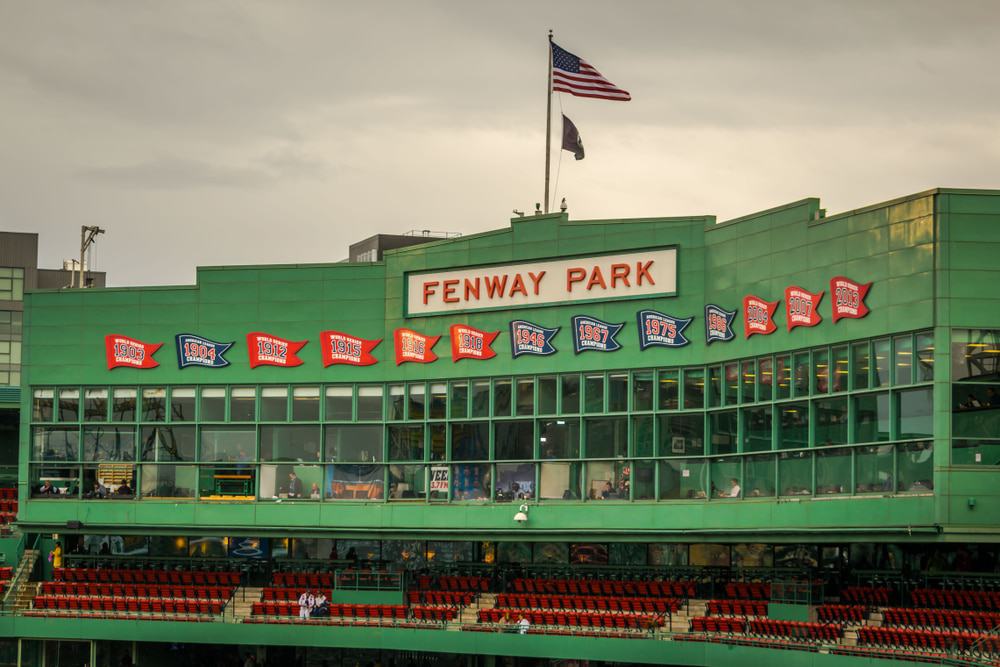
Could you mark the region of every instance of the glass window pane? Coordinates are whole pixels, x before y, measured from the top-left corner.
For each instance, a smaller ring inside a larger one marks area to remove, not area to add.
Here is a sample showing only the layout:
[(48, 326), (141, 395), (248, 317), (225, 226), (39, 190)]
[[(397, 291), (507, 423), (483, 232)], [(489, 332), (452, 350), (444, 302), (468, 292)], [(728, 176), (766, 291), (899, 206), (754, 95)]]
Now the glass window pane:
[(59, 391), (59, 416), (58, 421), (65, 422), (78, 422), (80, 419), (79, 413), (80, 407), (80, 393), (78, 389), (63, 389)]
[(816, 446), (824, 446), (844, 444), (848, 443), (848, 414), (847, 397), (820, 400), (813, 402), (816, 434)]
[(433, 461), (441, 461), (446, 460), (447, 434), (448, 430), (447, 424), (441, 423), (433, 423), (428, 425), (430, 445), (430, 459)]
[(806, 402), (785, 404), (781, 405), (779, 409), (780, 423), (778, 445), (778, 449), (804, 448), (809, 446), (809, 407)]
[(388, 427), (390, 461), (422, 461), (424, 457), (424, 425), (393, 425)]
[(33, 393), (33, 407), (32, 420), (38, 422), (47, 422), (52, 421), (54, 400), (54, 391), (50, 389), (36, 389)]
[(142, 445), (141, 460), (146, 461), (164, 462), (169, 461), (180, 461), (191, 462), (195, 461), (196, 451), (196, 435), (194, 426), (151, 426), (142, 428), (141, 441)]
[(540, 464), (539, 498), (546, 499), (581, 500), (580, 486), (581, 463), (575, 462), (549, 462)]
[(830, 387), (829, 379), (830, 375), (829, 354), (826, 348), (821, 348), (812, 351), (813, 375), (813, 381), (814, 393), (821, 394), (829, 393)]
[(230, 390), (229, 413), (229, 419), (233, 422), (251, 422), (256, 420), (256, 391), (254, 387), (234, 387)]
[(287, 387), (263, 387), (261, 390), (261, 421), (286, 421), (288, 410), (288, 391)]
[(658, 371), (658, 408), (661, 410), (675, 410), (679, 409), (679, 388), (678, 371), (674, 369)]
[(491, 498), (490, 481), (490, 465), (485, 463), (479, 464), (456, 464), (451, 467), (451, 497), (453, 501), (485, 500)]
[(123, 499), (133, 499), (135, 494), (135, 467), (130, 464), (106, 464), (86, 465), (82, 467), (83, 477), (82, 489), (84, 499), (106, 499), (110, 498)]
[(260, 461), (287, 461), (312, 463), (320, 461), (320, 427), (316, 425), (270, 426), (265, 425), (260, 427)]
[(831, 391), (836, 392), (840, 392), (847, 391), (849, 387), (849, 367), (848, 346), (845, 345), (832, 348), (832, 364), (830, 369), (831, 375)]
[(384, 496), (384, 466), (369, 464), (337, 464), (326, 466), (327, 485), (325, 494), (327, 498), (335, 500), (351, 500), (360, 501), (382, 500)]
[(260, 465), (259, 498), (268, 499), (320, 500), (322, 494), (323, 480), (323, 466), (315, 464), (309, 464), (291, 462), (275, 465)]
[(724, 365), (725, 403), (728, 406), (737, 405), (739, 400), (740, 384), (739, 366), (736, 362)]
[(742, 392), (741, 400), (746, 403), (755, 401), (755, 394), (757, 375), (755, 365), (752, 360), (742, 361), (741, 368)]
[(893, 343), (895, 378), (895, 385), (902, 385), (911, 384), (913, 377), (912, 366), (913, 358), (912, 339), (910, 335), (896, 336)]
[(540, 444), (540, 458), (545, 459), (574, 459), (579, 457), (580, 437), (580, 430), (579, 419), (539, 420), (540, 434), (539, 438)]
[(472, 386), (472, 417), (488, 417), (490, 414), (490, 384), (488, 380), (475, 380)]
[(84, 421), (92, 421), (103, 422), (108, 420), (108, 389), (86, 389), (84, 392)]
[(389, 390), (389, 420), (403, 420), (406, 413), (405, 406), (406, 403), (404, 389), (404, 385), (390, 385)]
[(705, 377), (704, 369), (698, 368), (684, 370), (684, 409), (704, 409)]
[(925, 442), (898, 444), (897, 464), (899, 481), (896, 489), (900, 492), (928, 492), (933, 490), (933, 444), (930, 440)]
[(628, 410), (628, 373), (621, 373), (619, 374), (611, 374), (608, 378), (608, 408), (609, 412), (624, 412)]
[(555, 376), (546, 376), (537, 378), (538, 406), (538, 413), (542, 415), (547, 415), (556, 414), (557, 394), (557, 382)]
[(561, 407), (560, 409), (562, 414), (578, 414), (580, 411), (580, 380), (578, 375), (564, 375), (560, 377), (561, 383)]
[[(203, 422), (212, 421), (224, 421), (225, 417), (225, 388), (201, 388), (200, 415), (199, 421)], [(116, 398), (116, 413), (117, 411), (117, 396)]]
[(659, 499), (705, 499), (708, 495), (708, 466), (700, 459), (672, 459), (660, 461), (659, 482)]
[(414, 501), (423, 500), (427, 498), (426, 466), (420, 465), (389, 465), (389, 474), (390, 490), (388, 498), (391, 501)]
[(83, 460), (99, 462), (106, 461), (134, 461), (136, 456), (135, 428), (128, 427), (98, 426), (85, 428), (83, 435)]
[(808, 352), (801, 352), (793, 354), (794, 372), (794, 397), (800, 397), (809, 396), (810, 387), (810, 356)]
[(812, 495), (812, 456), (810, 452), (779, 453), (778, 464), (778, 477), (781, 487), (781, 496)]
[(996, 466), (1000, 465), (1000, 440), (954, 440), (952, 444), (952, 465)]
[(190, 465), (148, 465), (141, 466), (140, 481), (140, 492), (143, 498), (194, 498), (197, 484), (197, 467)]
[(655, 455), (654, 424), (654, 417), (651, 415), (632, 417), (632, 455), (637, 456), (650, 457)]
[(166, 420), (166, 388), (144, 388), (142, 391), (142, 403), (143, 421), (149, 421), (160, 422)]
[(136, 410), (137, 394), (136, 389), (122, 388), (120, 389), (114, 389), (112, 393), (113, 397), (113, 406), (112, 415), (113, 421), (122, 422), (131, 422), (136, 420)]
[(466, 423), (452, 423), (451, 428), (451, 452), (452, 460), (463, 461), (488, 460), (489, 434), (489, 422), (468, 422)]
[(651, 411), (653, 408), (653, 393), (654, 387), (652, 371), (634, 372), (633, 379), (633, 411)]
[(713, 458), (710, 463), (712, 495), (717, 498), (728, 499), (739, 499), (743, 496), (742, 481), (741, 459), (733, 457), (727, 458)]
[(894, 490), (893, 457), (894, 449), (892, 445), (883, 445), (855, 448), (855, 481), (857, 493), (879, 493), (890, 492)]
[(759, 455), (755, 456), (745, 457), (745, 473), (744, 498), (771, 497), (775, 496), (775, 476), (776, 472), (775, 459), (773, 455)]
[(450, 387), (451, 393), (450, 407), (452, 419), (463, 419), (468, 417), (468, 382), (453, 382)]
[(445, 419), (447, 416), (447, 408), (448, 388), (446, 383), (432, 383), (429, 387), (430, 394), (429, 419)]
[(204, 462), (216, 462), (220, 461), (233, 462), (243, 462), (255, 460), (256, 450), (256, 429), (246, 427), (227, 427), (216, 426), (201, 429), (201, 441), (200, 460)]
[(696, 455), (704, 454), (704, 413), (688, 414), (659, 414), (659, 456)]
[(762, 407), (743, 410), (744, 420), (744, 429), (743, 452), (771, 451), (772, 447), (772, 410), (770, 406)]
[(776, 383), (774, 395), (775, 399), (783, 399), (791, 397), (791, 369), (789, 356), (785, 355), (780, 355), (775, 358), (775, 371)]
[(358, 421), (381, 421), (383, 417), (383, 388), (380, 386), (358, 386), (357, 407), (357, 417)]
[(534, 499), (535, 473), (535, 467), (533, 463), (515, 463), (513, 464), (497, 464), (496, 469), (496, 479), (495, 502), (512, 502)]
[(934, 356), (934, 341), (932, 332), (921, 332), (916, 335), (916, 355), (915, 382), (933, 381)]
[(494, 410), (493, 414), (496, 416), (510, 416), (512, 406), (511, 381), (508, 379), (494, 381)]
[(340, 386), (328, 386), (325, 391), (326, 397), (326, 421), (351, 421), (353, 409), (353, 387), (349, 385), (344, 385)]
[(649, 460), (632, 461), (633, 480), (632, 478), (632, 493), (633, 500), (655, 500), (655, 470), (656, 462)]
[(771, 356), (758, 359), (758, 385), (759, 401), (768, 401), (772, 400), (773, 374), (773, 364)]
[(589, 458), (605, 458), (624, 457), (627, 453), (627, 420), (624, 416), (616, 418), (596, 419), (585, 419), (585, 436), (584, 457)]
[(170, 399), (170, 405), (171, 421), (182, 422), (195, 420), (195, 389), (192, 387), (175, 388), (171, 388)]
[(625, 461), (595, 462), (586, 463), (585, 485), (588, 500), (630, 500), (630, 465)]
[(863, 342), (857, 343), (851, 345), (853, 367), (852, 371), (853, 387), (856, 390), (869, 388), (870, 363), (869, 342)]
[(33, 442), (32, 459), (39, 461), (78, 461), (80, 454), (80, 443), (78, 426), (68, 428), (33, 428)]
[(898, 438), (903, 439), (933, 437), (933, 397), (931, 388), (902, 391), (898, 393), (899, 409)]
[(707, 393), (708, 407), (718, 407), (723, 405), (723, 371), (721, 366), (713, 366), (708, 369), (708, 391)]
[(519, 421), (499, 421), (494, 423), (494, 432), (495, 460), (507, 460), (530, 459), (534, 458), (534, 433), (533, 422), (528, 420)]
[(426, 404), (426, 387), (422, 384), (410, 384), (408, 388), (409, 401), (408, 402), (408, 419), (413, 420), (422, 420), (425, 418)]
[(80, 486), (79, 482), (80, 470), (79, 466), (70, 466), (62, 464), (31, 465), (29, 471), (32, 498), (60, 499), (79, 498), (80, 492)]
[(604, 375), (587, 375), (584, 379), (585, 405), (585, 412), (589, 414), (596, 414), (604, 412)]
[(325, 449), (327, 461), (346, 462), (365, 462), (372, 463), (382, 461), (383, 437), (383, 427), (379, 425), (369, 425), (330, 425), (325, 427)]
[(320, 391), (319, 387), (295, 387), (292, 391), (292, 417), (293, 421), (319, 421), (319, 403)]
[(874, 358), (874, 372), (873, 376), (872, 387), (888, 387), (890, 384), (890, 349), (891, 347), (889, 338), (884, 338), (873, 341)]
[(952, 331), (951, 362), (951, 373), (953, 381), (995, 381), (1000, 375), (1000, 330), (965, 330), (957, 329)]
[(529, 378), (527, 379), (518, 379), (516, 384), (517, 390), (515, 414), (521, 416), (531, 416), (534, 412), (534, 380)]
[(858, 396), (854, 397), (855, 405), (855, 433), (854, 442), (860, 443), (886, 441), (890, 440), (890, 404), (888, 392)]
[(850, 449), (844, 448), (821, 450), (816, 452), (816, 495), (828, 495), (850, 493), (852, 457)]
[(711, 453), (720, 454), (728, 454), (735, 453), (737, 449), (737, 441), (738, 417), (736, 409), (710, 413), (709, 419), (711, 443)]

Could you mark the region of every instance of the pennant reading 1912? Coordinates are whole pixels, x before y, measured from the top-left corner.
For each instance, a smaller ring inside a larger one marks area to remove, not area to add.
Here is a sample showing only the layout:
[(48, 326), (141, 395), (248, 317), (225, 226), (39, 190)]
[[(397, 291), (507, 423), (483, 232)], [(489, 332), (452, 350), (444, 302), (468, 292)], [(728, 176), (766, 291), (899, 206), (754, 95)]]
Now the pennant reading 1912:
[(324, 367), (337, 364), (357, 366), (367, 366), (375, 364), (378, 360), (372, 356), (373, 350), (381, 343), (382, 339), (371, 340), (359, 338), (342, 332), (329, 330), (321, 332), (320, 337), (322, 358)]
[(680, 319), (652, 310), (642, 310), (637, 313), (637, 318), (639, 331), (640, 351), (652, 346), (679, 347), (689, 344), (689, 340), (682, 333), (694, 318)]
[(257, 332), (247, 333), (248, 352), (250, 368), (254, 368), (264, 365), (283, 367), (296, 367), (304, 362), (296, 355), (308, 341), (291, 341), (265, 333)]
[(211, 368), (220, 368), (228, 366), (230, 362), (222, 356), (229, 350), (234, 343), (220, 343), (192, 334), (179, 334), (175, 336), (178, 364), (180, 369), (190, 366), (197, 366)]
[(729, 341), (734, 338), (734, 333), (732, 329), (732, 323), (736, 315), (736, 311), (728, 311), (714, 304), (707, 304), (705, 308), (705, 320), (706, 342), (707, 345), (717, 341), (722, 342)]
[(864, 301), (873, 283), (861, 284), (842, 276), (838, 276), (831, 279), (830, 284), (830, 289), (833, 299), (832, 307), (833, 313), (832, 317), (835, 323), (842, 318), (852, 318), (859, 319), (864, 317), (870, 312)]
[(618, 350), (621, 346), (615, 338), (623, 327), (624, 323), (615, 324), (609, 323), (587, 316), (574, 316), (573, 320), (574, 336), (574, 349), (576, 354), (588, 351), (610, 352)]
[(813, 293), (796, 286), (790, 286), (785, 289), (786, 317), (787, 330), (790, 331), (794, 328), (800, 326), (810, 327), (815, 326), (821, 322), (823, 318), (819, 315), (818, 307), (825, 292)]
[(450, 327), (450, 335), (453, 362), (464, 359), (486, 360), (496, 356), (496, 352), (490, 347), (499, 334), (499, 331), (493, 332), (488, 332), (466, 325), (457, 324)]
[(107, 366), (109, 370), (119, 367), (127, 367), (141, 369), (149, 369), (157, 367), (159, 363), (152, 357), (163, 343), (147, 343), (122, 335), (112, 334), (105, 336)]
[(767, 335), (773, 333), (777, 328), (773, 318), (778, 302), (770, 302), (755, 296), (749, 295), (744, 298), (743, 304), (744, 314), (744, 326), (745, 338), (758, 334)]
[(527, 321), (517, 320), (510, 322), (511, 346), (513, 359), (525, 354), (544, 356), (553, 354), (557, 351), (552, 342), (561, 327), (551, 328), (545, 328)]
[(397, 366), (407, 362), (422, 363), (429, 363), (435, 361), (438, 357), (433, 353), (432, 349), (441, 336), (426, 336), (409, 329), (400, 328), (395, 330), (394, 335), (396, 363)]

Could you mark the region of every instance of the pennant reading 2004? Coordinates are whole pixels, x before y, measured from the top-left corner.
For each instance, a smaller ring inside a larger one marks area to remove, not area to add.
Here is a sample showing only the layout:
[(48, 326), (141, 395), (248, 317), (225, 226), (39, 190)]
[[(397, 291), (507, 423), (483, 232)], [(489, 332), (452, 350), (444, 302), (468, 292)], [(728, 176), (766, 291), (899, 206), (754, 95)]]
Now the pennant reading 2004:
[(178, 365), (180, 369), (190, 366), (198, 366), (210, 368), (220, 368), (228, 366), (230, 362), (222, 356), (234, 343), (220, 343), (192, 334), (177, 334), (175, 338), (177, 351)]
[(397, 366), (407, 362), (422, 363), (429, 363), (434, 361), (439, 357), (431, 350), (441, 336), (425, 336), (409, 329), (400, 328), (395, 330), (394, 335), (396, 362)]
[(296, 367), (304, 362), (296, 355), (308, 341), (291, 341), (268, 334), (257, 332), (247, 333), (247, 343), (250, 368), (254, 368), (264, 365), (284, 367)]
[(574, 349), (577, 354), (587, 351), (612, 352), (617, 350), (621, 347), (615, 338), (625, 323), (615, 324), (607, 323), (588, 316), (575, 316), (573, 320), (574, 334)]
[(773, 333), (777, 328), (773, 318), (778, 302), (770, 302), (755, 296), (749, 295), (744, 298), (744, 324), (745, 338), (758, 334), (767, 335)]
[(105, 336), (107, 366), (109, 370), (118, 367), (127, 367), (141, 369), (148, 369), (158, 367), (158, 362), (152, 358), (156, 351), (161, 347), (163, 343), (147, 343), (121, 335), (113, 334)]
[(342, 364), (356, 366), (367, 366), (375, 364), (378, 360), (371, 355), (372, 351), (381, 343), (383, 339), (371, 340), (359, 338), (342, 332), (329, 330), (321, 332), (320, 336), (322, 356), (324, 367), (337, 364)]
[(823, 320), (818, 311), (818, 307), (825, 292), (813, 293), (796, 286), (791, 286), (785, 289), (786, 315), (786, 323), (788, 332), (798, 326), (813, 327)]
[(643, 310), (638, 312), (637, 316), (639, 332), (640, 347), (641, 351), (652, 346), (679, 347), (686, 345), (690, 342), (683, 335), (683, 330), (689, 325), (693, 318), (680, 319), (652, 310)]
[(838, 276), (831, 279), (830, 284), (830, 290), (833, 297), (833, 319), (835, 323), (842, 318), (863, 318), (870, 312), (864, 301), (872, 283), (861, 284), (842, 276)]
[(456, 362), (461, 359), (470, 359), (483, 360), (495, 357), (497, 353), (490, 347), (500, 332), (486, 332), (467, 325), (456, 324), (450, 327), (450, 334), (452, 354), (452, 359)]
[(510, 323), (512, 357), (516, 358), (522, 354), (545, 356), (553, 354), (557, 351), (551, 343), (561, 327), (551, 328), (545, 328), (527, 321), (515, 320)]
[(732, 323), (736, 315), (736, 311), (727, 311), (717, 305), (709, 304), (705, 308), (705, 319), (706, 341), (707, 345), (717, 341), (725, 342), (734, 339), (734, 334), (732, 327)]

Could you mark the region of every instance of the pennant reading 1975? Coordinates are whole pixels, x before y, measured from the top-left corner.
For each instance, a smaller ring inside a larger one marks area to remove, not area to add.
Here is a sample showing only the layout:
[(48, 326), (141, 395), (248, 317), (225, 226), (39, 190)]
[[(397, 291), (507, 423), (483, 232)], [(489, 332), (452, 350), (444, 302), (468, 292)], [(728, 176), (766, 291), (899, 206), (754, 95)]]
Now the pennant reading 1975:
[(778, 302), (770, 302), (752, 295), (748, 295), (744, 299), (743, 305), (744, 311), (744, 326), (745, 338), (758, 334), (767, 335), (773, 333), (777, 328), (773, 318)]
[(640, 345), (640, 349), (644, 350), (650, 346), (680, 347), (688, 344), (689, 340), (682, 333), (694, 318), (680, 319), (652, 310), (642, 310), (637, 313)]
[(257, 332), (247, 333), (248, 352), (250, 368), (254, 368), (264, 365), (283, 367), (296, 367), (304, 362), (296, 355), (308, 341), (291, 341), (268, 334)]
[(522, 320), (510, 321), (511, 346), (512, 357), (516, 358), (524, 354), (544, 356), (553, 354), (557, 351), (552, 342), (561, 327), (547, 328)]
[(397, 366), (407, 362), (422, 363), (429, 363), (434, 361), (439, 357), (431, 350), (441, 337), (439, 336), (426, 336), (409, 329), (401, 328), (395, 330), (394, 335), (396, 362)]
[(450, 334), (452, 354), (452, 359), (456, 362), (461, 359), (487, 360), (496, 356), (496, 352), (490, 347), (500, 332), (488, 332), (466, 325), (457, 324), (450, 327)]
[(367, 366), (375, 364), (378, 360), (370, 353), (382, 342), (382, 339), (371, 340), (359, 338), (342, 332), (329, 330), (321, 332), (320, 337), (322, 355), (324, 367), (337, 364), (341, 364), (357, 366)]
[(198, 366), (210, 368), (220, 368), (228, 366), (230, 362), (223, 357), (224, 353), (230, 349), (234, 343), (220, 343), (192, 334), (179, 334), (175, 336), (178, 362), (178, 367), (182, 369), (189, 366)]
[(719, 341), (724, 342), (734, 339), (734, 334), (732, 327), (732, 323), (736, 315), (736, 311), (728, 311), (714, 304), (707, 304), (705, 308), (706, 345)]
[(573, 320), (574, 336), (574, 350), (576, 354), (588, 351), (610, 352), (618, 350), (621, 346), (615, 338), (623, 327), (624, 323), (615, 324), (609, 323), (587, 316), (574, 316)]
[(156, 368), (159, 364), (153, 357), (156, 351), (161, 347), (163, 343), (147, 343), (121, 335), (113, 334), (105, 336), (107, 366), (109, 370), (119, 367), (127, 367), (141, 369)]
[(864, 301), (872, 283), (861, 284), (843, 276), (838, 276), (831, 279), (830, 284), (830, 290), (833, 297), (833, 319), (835, 323), (842, 318), (863, 318), (870, 312)]
[(786, 323), (788, 332), (798, 326), (813, 327), (823, 320), (818, 311), (818, 307), (825, 292), (813, 293), (796, 286), (790, 286), (785, 289), (786, 315)]

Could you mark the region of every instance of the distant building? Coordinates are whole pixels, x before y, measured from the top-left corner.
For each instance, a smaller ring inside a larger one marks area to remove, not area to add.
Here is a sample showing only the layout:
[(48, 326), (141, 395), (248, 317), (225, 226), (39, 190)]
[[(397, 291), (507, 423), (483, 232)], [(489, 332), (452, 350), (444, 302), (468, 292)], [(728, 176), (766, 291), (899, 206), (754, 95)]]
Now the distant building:
[(377, 234), (351, 245), (349, 249), (349, 263), (360, 263), (381, 261), (386, 250), (397, 249), (460, 236), (460, 234), (452, 232), (436, 232), (428, 230), (413, 230), (402, 235), (386, 234)]

